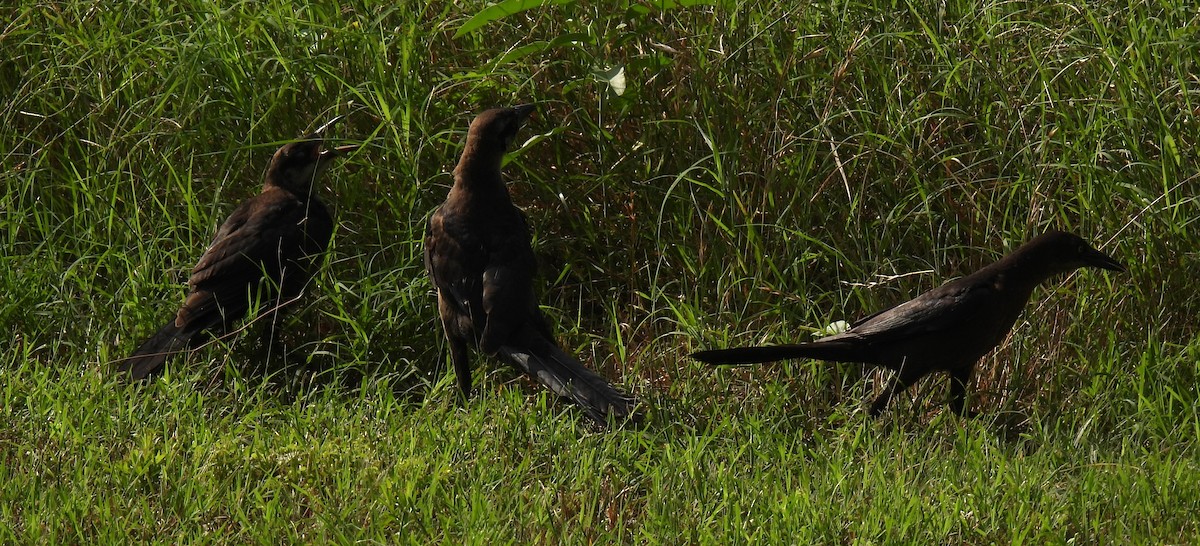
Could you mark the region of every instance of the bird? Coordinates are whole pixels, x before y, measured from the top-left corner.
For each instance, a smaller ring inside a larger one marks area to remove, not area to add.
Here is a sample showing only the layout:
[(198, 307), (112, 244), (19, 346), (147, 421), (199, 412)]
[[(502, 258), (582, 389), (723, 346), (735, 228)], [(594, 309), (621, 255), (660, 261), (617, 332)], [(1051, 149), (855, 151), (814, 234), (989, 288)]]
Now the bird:
[(171, 356), (196, 347), (212, 337), (208, 333), (224, 334), (255, 305), (261, 306), (260, 316), (269, 315), (298, 297), (309, 280), (314, 262), (326, 249), (333, 233), (333, 220), (325, 205), (315, 196), (317, 181), (334, 160), (358, 148), (356, 144), (324, 148), (324, 132), (340, 119), (340, 115), (299, 140), (284, 145), (275, 152), (266, 171), (261, 192), (241, 203), (217, 230), (213, 240), (192, 271), (188, 280), (189, 292), (173, 318), (147, 339), (127, 358), (116, 363), (116, 370), (136, 380), (143, 380), (159, 372)]
[(998, 345), (1009, 333), (1037, 286), (1055, 276), (1085, 267), (1124, 272), (1126, 268), (1111, 257), (1095, 249), (1078, 235), (1051, 229), (1032, 239), (1001, 259), (969, 275), (947, 282), (912, 299), (859, 320), (846, 331), (807, 343), (699, 351), (690, 355), (693, 359), (716, 365), (749, 364), (796, 358), (870, 364), (896, 371), (882, 393), (870, 404), (869, 416), (878, 417), (894, 397), (923, 377), (936, 371), (946, 371), (951, 378), (949, 407), (955, 413), (968, 417), (977, 415), (968, 410), (966, 402), (967, 385), (979, 360)]
[(529, 227), (522, 211), (513, 204), (500, 169), (504, 155), (511, 149), (518, 132), (535, 108), (532, 104), (486, 110), (472, 120), (460, 158), (453, 172), (454, 182), (444, 202), (430, 215), (424, 241), (424, 264), (436, 291), (440, 321), (447, 341), (459, 391), (464, 399), (470, 398), (472, 387), (470, 353), (471, 348), (516, 366), (560, 396), (580, 405), (588, 417), (601, 424), (637, 419), (637, 400), (617, 389), (556, 344), (551, 326), (539, 308), (533, 285), (537, 267)]

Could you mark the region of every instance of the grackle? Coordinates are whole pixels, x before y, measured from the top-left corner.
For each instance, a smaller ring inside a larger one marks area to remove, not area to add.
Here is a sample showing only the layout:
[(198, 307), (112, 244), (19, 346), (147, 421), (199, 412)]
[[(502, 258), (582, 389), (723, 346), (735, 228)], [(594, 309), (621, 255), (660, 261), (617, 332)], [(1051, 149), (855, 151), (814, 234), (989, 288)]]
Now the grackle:
[(961, 415), (973, 415), (967, 410), (966, 387), (978, 360), (994, 348), (1006, 337), (1037, 286), (1053, 276), (1083, 267), (1093, 267), (1121, 272), (1124, 267), (1074, 234), (1052, 230), (1031, 240), (1000, 260), (970, 275), (948, 282), (913, 299), (869, 316), (852, 325), (849, 330), (808, 343), (702, 351), (691, 354), (694, 359), (717, 365), (760, 363), (793, 358), (806, 358), (838, 362), (867, 363), (896, 371), (890, 382), (870, 406), (869, 415), (876, 416), (883, 412), (892, 398), (926, 375), (936, 371), (948, 372), (951, 379), (950, 409)]
[(486, 110), (472, 121), (460, 159), (454, 171), (454, 182), (444, 203), (432, 213), (425, 236), (425, 267), (437, 291), (439, 313), (459, 388), (464, 397), (469, 397), (472, 385), (468, 350), (472, 348), (497, 357), (521, 369), (554, 392), (582, 406), (589, 417), (604, 424), (610, 417), (618, 421), (635, 417), (636, 400), (614, 388), (610, 383), (560, 348), (547, 321), (540, 310), (532, 287), (537, 264), (531, 248), (530, 230), (522, 212), (512, 202), (501, 173), (502, 160), (534, 106), (530, 105)]
[(327, 209), (315, 195), (317, 179), (335, 158), (357, 148), (353, 145), (323, 149), (324, 133), (340, 116), (298, 141), (284, 145), (274, 154), (267, 169), (261, 193), (241, 203), (218, 229), (212, 242), (192, 271), (188, 281), (189, 292), (174, 318), (138, 347), (131, 356), (117, 363), (117, 370), (136, 379), (143, 379), (158, 372), (172, 355), (199, 346), (211, 336), (201, 334), (226, 332), (256, 304), (263, 306), (259, 316), (269, 315), (298, 297), (309, 280), (312, 263), (326, 248), (332, 236), (333, 221)]

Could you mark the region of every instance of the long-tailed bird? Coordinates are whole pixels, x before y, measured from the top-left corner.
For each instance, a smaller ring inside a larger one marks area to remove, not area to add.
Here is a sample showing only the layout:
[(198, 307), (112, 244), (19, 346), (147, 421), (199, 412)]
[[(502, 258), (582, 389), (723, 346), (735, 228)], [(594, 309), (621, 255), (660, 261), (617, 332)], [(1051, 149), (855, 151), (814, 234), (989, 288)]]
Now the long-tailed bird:
[(326, 248), (332, 236), (333, 221), (327, 209), (315, 195), (318, 179), (336, 158), (358, 147), (352, 145), (323, 149), (324, 133), (340, 116), (298, 141), (284, 145), (274, 155), (267, 169), (262, 192), (240, 204), (219, 228), (211, 244), (194, 268), (188, 281), (189, 293), (174, 317), (148, 339), (128, 358), (118, 362), (117, 369), (138, 380), (160, 371), (168, 358), (184, 350), (196, 347), (212, 337), (208, 333), (225, 333), (255, 305), (264, 317), (297, 298), (310, 278), (313, 262)]
[(471, 122), (462, 156), (453, 172), (455, 181), (444, 203), (431, 216), (425, 238), (425, 267), (437, 291), (439, 312), (460, 392), (468, 398), (472, 388), (469, 349), (474, 348), (515, 365), (556, 393), (582, 406), (587, 415), (603, 425), (610, 418), (619, 421), (635, 416), (636, 402), (559, 347), (548, 323), (539, 308), (532, 284), (537, 265), (531, 246), (530, 231), (523, 213), (512, 203), (501, 173), (501, 161), (534, 107), (530, 105), (486, 110)]
[(869, 409), (870, 416), (879, 416), (894, 396), (935, 370), (948, 372), (951, 379), (949, 408), (961, 415), (969, 415), (966, 402), (967, 384), (979, 359), (998, 345), (1007, 335), (1030, 298), (1035, 287), (1053, 276), (1083, 267), (1093, 267), (1121, 272), (1125, 270), (1123, 266), (1076, 235), (1059, 231), (1050, 231), (1031, 240), (1000, 260), (970, 275), (948, 282), (913, 299), (860, 320), (845, 332), (802, 344), (701, 351), (690, 355), (695, 359), (712, 364), (749, 364), (796, 358), (806, 358), (838, 362), (865, 363), (888, 368), (897, 372)]

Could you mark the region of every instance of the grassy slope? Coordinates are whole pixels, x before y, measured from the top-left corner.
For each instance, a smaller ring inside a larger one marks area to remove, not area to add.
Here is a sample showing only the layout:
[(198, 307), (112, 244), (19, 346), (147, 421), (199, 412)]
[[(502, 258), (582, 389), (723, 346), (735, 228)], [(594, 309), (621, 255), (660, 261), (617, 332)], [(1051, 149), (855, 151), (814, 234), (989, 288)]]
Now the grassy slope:
[[(592, 542), (729, 543), (755, 538), (776, 543), (1193, 542), (1200, 503), (1197, 394), (1200, 245), (1196, 139), (1200, 109), (1200, 20), (1187, 6), (961, 2), (931, 9), (900, 5), (767, 3), (642, 13), (572, 5), (532, 10), (456, 39), (452, 35), (480, 7), (344, 4), (342, 11), (251, 6), (39, 4), (0, 8), (0, 180), (0, 329), (13, 340), (0, 350), (0, 542), (86, 543), (149, 540), (223, 543), (312, 541), (580, 543)], [(526, 101), (541, 104), (527, 144), (508, 165), (515, 200), (527, 207), (547, 283), (544, 300), (568, 345), (651, 401), (655, 412), (647, 430), (596, 434), (574, 412), (491, 364), (481, 394), (462, 409), (439, 368), (440, 341), (419, 256), (424, 215), (443, 198), (464, 126), (484, 106)], [(929, 381), (879, 424), (865, 421), (858, 406), (874, 386), (857, 367), (801, 363), (751, 370), (708, 370), (682, 358), (697, 346), (808, 339), (808, 329), (893, 303), (978, 267), (1050, 225), (1078, 231), (1131, 266), (1126, 276), (1084, 272), (1039, 292), (1014, 337), (984, 363), (976, 402), (991, 418), (966, 423), (939, 413), (943, 381)], [(177, 306), (188, 269), (233, 204), (256, 191), (266, 158), (281, 143), (337, 113), (352, 113), (336, 135), (368, 146), (330, 175), (323, 193), (340, 220), (333, 251), (300, 311), (287, 319), (283, 359), (258, 342), (259, 326), (225, 349), (202, 350), (166, 380), (147, 387), (125, 386), (104, 372)], [(591, 70), (625, 65), (630, 89), (618, 98)], [(264, 380), (260, 361), (288, 364)]]

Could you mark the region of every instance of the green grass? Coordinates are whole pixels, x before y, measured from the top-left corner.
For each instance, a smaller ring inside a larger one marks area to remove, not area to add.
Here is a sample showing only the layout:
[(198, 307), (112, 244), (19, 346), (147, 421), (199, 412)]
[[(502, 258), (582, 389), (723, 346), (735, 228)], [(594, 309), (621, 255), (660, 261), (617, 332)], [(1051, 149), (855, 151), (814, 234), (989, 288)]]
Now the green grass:
[[(1187, 3), (950, 2), (723, 2), (721, 6), (551, 2), (470, 28), (485, 3), (351, 3), (297, 9), (293, 3), (21, 3), (0, 8), (0, 331), (10, 339), (0, 351), (0, 544), (402, 543), (1187, 544), (1200, 539), (1200, 393), (1200, 301), (1193, 281), (1200, 268), (1200, 79), (1200, 15)], [(479, 394), (460, 406), (442, 361), (442, 342), (420, 256), (425, 216), (445, 197), (465, 126), (484, 107), (533, 101), (539, 111), (506, 169), (514, 199), (528, 212), (544, 282), (543, 302), (565, 345), (649, 402), (652, 414), (644, 429), (597, 432), (573, 409), (494, 362), (480, 362)], [(973, 402), (985, 417), (965, 422), (942, 411), (946, 380), (927, 380), (876, 423), (861, 408), (884, 376), (861, 367), (802, 362), (750, 369), (713, 370), (685, 358), (701, 346), (804, 340), (833, 320), (852, 319), (972, 271), (1051, 226), (1076, 231), (1130, 267), (1125, 275), (1083, 271), (1039, 290), (1009, 340), (981, 363)], [(321, 192), (339, 220), (334, 245), (303, 302), (282, 324), (282, 356), (259, 324), (175, 363), (166, 379), (129, 386), (109, 368), (170, 315), (182, 298), (184, 280), (221, 219), (259, 188), (266, 161), (276, 147), (340, 113), (349, 115), (333, 137), (365, 148), (331, 171)], [(593, 74), (624, 66), (628, 87), (621, 96)]]

